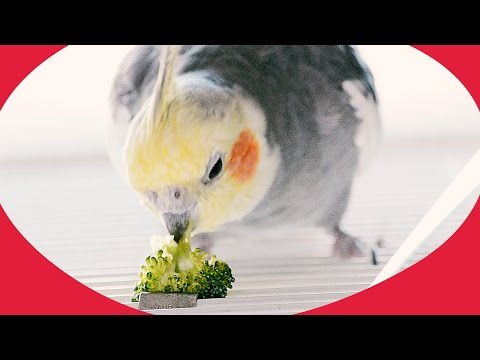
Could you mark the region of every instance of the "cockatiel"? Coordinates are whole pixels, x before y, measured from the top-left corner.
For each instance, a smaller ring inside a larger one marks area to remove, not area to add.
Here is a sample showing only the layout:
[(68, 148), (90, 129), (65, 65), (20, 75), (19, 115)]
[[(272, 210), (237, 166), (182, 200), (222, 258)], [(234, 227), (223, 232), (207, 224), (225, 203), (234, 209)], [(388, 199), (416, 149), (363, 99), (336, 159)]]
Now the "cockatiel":
[(211, 237), (235, 229), (257, 229), (291, 227), (324, 227), (335, 236), (334, 254), (343, 257), (359, 256), (367, 253), (365, 243), (341, 230), (340, 222), (347, 207), (354, 176), (374, 154), (380, 142), (381, 127), (372, 75), (353, 46), (302, 45), (169, 45), (136, 47), (127, 55), (115, 78), (112, 93), (113, 118), (109, 132), (109, 152), (115, 164), (144, 202), (161, 220), (170, 234), (178, 241), (190, 225), (194, 237)]

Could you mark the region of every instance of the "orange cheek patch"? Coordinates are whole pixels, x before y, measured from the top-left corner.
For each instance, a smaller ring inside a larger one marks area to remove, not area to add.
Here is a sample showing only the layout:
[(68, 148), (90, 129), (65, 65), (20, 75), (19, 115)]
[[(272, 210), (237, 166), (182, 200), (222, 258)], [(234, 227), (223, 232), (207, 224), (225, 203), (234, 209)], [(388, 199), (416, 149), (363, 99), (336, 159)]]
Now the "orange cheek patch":
[(242, 131), (239, 137), (233, 146), (227, 168), (233, 177), (241, 181), (246, 181), (254, 174), (259, 158), (259, 146), (252, 132), (249, 129)]

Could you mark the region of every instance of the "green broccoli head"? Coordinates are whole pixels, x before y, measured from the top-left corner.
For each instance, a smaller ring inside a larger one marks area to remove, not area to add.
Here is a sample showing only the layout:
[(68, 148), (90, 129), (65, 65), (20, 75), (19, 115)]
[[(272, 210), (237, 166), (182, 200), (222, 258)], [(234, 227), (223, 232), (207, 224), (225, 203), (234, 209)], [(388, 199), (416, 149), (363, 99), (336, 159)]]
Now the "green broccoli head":
[(225, 297), (227, 294), (227, 290), (232, 288), (232, 284), (235, 280), (232, 274), (230, 267), (224, 262), (217, 260), (214, 255), (210, 261), (205, 261), (200, 272), (200, 276), (198, 277), (199, 285), (199, 289), (198, 294), (199, 298), (216, 298)]
[[(209, 255), (198, 248), (192, 251), (190, 243), (190, 239), (186, 237), (180, 240), (178, 244), (171, 238), (156, 246), (157, 250), (155, 256), (151, 256), (147, 257), (139, 275), (140, 278), (135, 286), (132, 301), (138, 301), (141, 292), (176, 293), (198, 294), (198, 298), (217, 298), (226, 296), (228, 289), (232, 289), (232, 284), (235, 280), (232, 274), (230, 267), (224, 262), (219, 260), (213, 255), (209, 260)], [(157, 242), (159, 237), (151, 238)]]

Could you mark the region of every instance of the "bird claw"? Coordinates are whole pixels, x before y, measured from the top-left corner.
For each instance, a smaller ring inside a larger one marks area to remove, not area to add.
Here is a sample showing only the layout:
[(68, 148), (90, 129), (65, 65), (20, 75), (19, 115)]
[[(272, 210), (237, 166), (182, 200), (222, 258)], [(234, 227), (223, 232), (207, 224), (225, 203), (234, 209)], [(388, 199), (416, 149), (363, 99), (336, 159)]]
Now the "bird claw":
[(367, 247), (360, 239), (350, 236), (346, 234), (342, 233), (341, 235), (336, 237), (336, 240), (334, 244), (333, 251), (334, 255), (343, 258), (362, 257), (367, 254)]
[(341, 258), (348, 259), (355, 257), (364, 257), (370, 255), (371, 257), (371, 262), (374, 266), (378, 264), (378, 256), (376, 247), (370, 247), (358, 238), (349, 235), (345, 233), (338, 229), (335, 229), (335, 242), (333, 248), (333, 255)]

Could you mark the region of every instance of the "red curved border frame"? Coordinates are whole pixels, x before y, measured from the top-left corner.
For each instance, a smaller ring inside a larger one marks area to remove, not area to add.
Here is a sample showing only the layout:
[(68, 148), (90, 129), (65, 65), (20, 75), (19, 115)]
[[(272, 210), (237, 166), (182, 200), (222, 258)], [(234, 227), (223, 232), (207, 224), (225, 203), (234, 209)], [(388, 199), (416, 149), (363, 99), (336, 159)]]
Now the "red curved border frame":
[[(391, 278), (371, 288), (331, 304), (302, 313), (310, 315), (315, 314), (480, 314), (480, 290), (475, 285), (480, 277), (480, 265), (477, 255), (480, 251), (480, 196), (475, 206), (460, 228), (438, 249), (421, 261)], [(0, 314), (97, 314), (140, 315), (144, 313), (116, 302), (90, 289), (65, 273), (40, 254), (18, 231), (0, 205), (0, 299)], [(64, 46), (23, 46), (0, 46), (0, 110), (17, 85), (33, 70), (52, 55), (61, 50)], [(462, 82), (480, 109), (480, 45), (444, 45), (428, 46), (414, 46), (443, 65)], [(13, 296), (22, 288), (17, 279), (29, 279), (29, 296)]]

